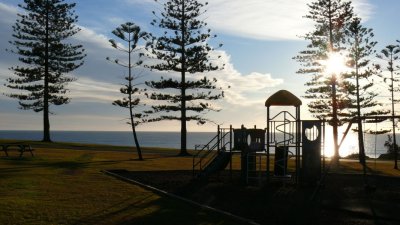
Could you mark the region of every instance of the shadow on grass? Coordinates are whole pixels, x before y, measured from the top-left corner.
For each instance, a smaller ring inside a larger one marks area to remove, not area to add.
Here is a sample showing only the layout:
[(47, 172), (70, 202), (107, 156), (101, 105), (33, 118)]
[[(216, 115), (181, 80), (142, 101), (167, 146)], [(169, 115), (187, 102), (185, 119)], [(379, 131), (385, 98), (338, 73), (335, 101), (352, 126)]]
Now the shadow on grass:
[[(314, 187), (301, 187), (277, 181), (258, 187), (243, 186), (236, 180), (228, 181), (224, 176), (216, 177), (203, 183), (190, 181), (191, 171), (122, 171), (112, 171), (120, 175), (192, 200), (196, 202), (229, 212), (236, 215), (253, 220), (262, 224), (345, 224), (388, 224), (399, 224), (398, 213), (399, 207), (397, 203), (400, 199), (398, 188), (400, 184), (400, 178), (381, 176), (368, 176), (369, 181), (378, 188), (373, 192), (366, 190), (362, 174), (339, 174), (333, 173), (328, 175), (324, 186), (315, 198), (311, 198), (314, 192)], [(140, 222), (154, 224), (158, 222), (153, 216), (163, 216), (165, 208), (162, 208), (148, 216), (142, 216)], [(121, 224), (127, 224), (139, 221), (135, 220), (128, 220)], [(184, 221), (177, 220), (175, 224), (185, 224)], [(234, 176), (240, 176), (240, 171), (235, 171)], [(361, 221), (361, 223), (354, 222)]]
[[(356, 174), (363, 174), (362, 164), (359, 163), (355, 164), (359, 167), (350, 166), (349, 164), (344, 163), (340, 163), (340, 164), (335, 166), (331, 171), (332, 172), (337, 173)], [(383, 175), (383, 176), (387, 175), (384, 171), (380, 170), (378, 170), (372, 165), (370, 164), (366, 166), (366, 172), (368, 176), (371, 175), (376, 175), (378, 176)]]
[(45, 168), (58, 169), (70, 171), (75, 170), (82, 170), (89, 167), (94, 166), (114, 165), (123, 162), (127, 162), (132, 160), (109, 160), (93, 161), (94, 156), (95, 154), (90, 153), (86, 153), (74, 158), (69, 160), (65, 160), (59, 161), (46, 159), (38, 157), (25, 157), (21, 158), (17, 157), (10, 157), (0, 158), (0, 162), (3, 161), (7, 163), (10, 167), (2, 167), (0, 171), (0, 176), (5, 175), (10, 175), (10, 173), (16, 173), (25, 171), (28, 169), (41, 168)]
[[(119, 146), (96, 144), (73, 143), (67, 142), (50, 142), (52, 143), (38, 141), (20, 140), (1, 140), (0, 138), (0, 143), (13, 144), (24, 144), (31, 145), (34, 149), (38, 148), (49, 149), (77, 150), (101, 151), (129, 152), (136, 153), (136, 148), (132, 146)], [(151, 147), (142, 147), (143, 153), (146, 154), (155, 154), (169, 156), (176, 156), (180, 153), (178, 149), (167, 148)]]
[(140, 160), (137, 158), (133, 158), (129, 159), (132, 161), (139, 162), (144, 162), (148, 160), (154, 160), (158, 159), (173, 158), (178, 156), (174, 155), (163, 155), (150, 157), (146, 157), (144, 154), (143, 159), (144, 160)]
[[(228, 175), (229, 171), (219, 174), (222, 176), (214, 177), (208, 180), (193, 180), (192, 171), (116, 171), (111, 171), (112, 172), (120, 175), (160, 189), (191, 200), (206, 205), (231, 213), (238, 216), (256, 221), (262, 224), (312, 224), (312, 219), (319, 211), (319, 203), (311, 200), (311, 198), (314, 188), (306, 187), (298, 189), (293, 184), (284, 184), (280, 182), (270, 183), (269, 185), (258, 187), (245, 186), (240, 183), (240, 171), (234, 171), (232, 181)], [(154, 222), (150, 216), (146, 221)], [(186, 224), (182, 221), (177, 221), (182, 224)]]
[(73, 224), (98, 224), (105, 221), (114, 220), (114, 217), (118, 216), (118, 214), (124, 214), (125, 212), (130, 214), (133, 213), (137, 213), (138, 208), (140, 210), (139, 206), (145, 202), (153, 196), (153, 194), (149, 194), (133, 202), (134, 198), (135, 197), (131, 197), (110, 206), (97, 211), (90, 215), (85, 216), (84, 218), (80, 219)]
[(151, 200), (156, 196), (152, 193), (143, 197), (131, 203), (132, 199), (127, 199), (123, 202), (116, 204), (76, 222), (75, 225), (86, 224), (116, 224), (120, 225), (137, 224), (145, 224), (184, 225), (189, 224), (193, 225), (200, 224), (233, 224), (241, 224), (221, 216), (220, 214), (202, 210), (197, 207), (166, 197), (162, 197)]
[(157, 210), (149, 214), (141, 216), (137, 218), (121, 220), (117, 224), (121, 225), (136, 224), (155, 224), (172, 225), (176, 225), (183, 224), (181, 225), (191, 224), (195, 225), (199, 224), (221, 224), (219, 225), (228, 224), (240, 224), (235, 221), (229, 220), (219, 214), (208, 211), (207, 212), (196, 207), (179, 202), (164, 198), (161, 198), (149, 204), (157, 206)]

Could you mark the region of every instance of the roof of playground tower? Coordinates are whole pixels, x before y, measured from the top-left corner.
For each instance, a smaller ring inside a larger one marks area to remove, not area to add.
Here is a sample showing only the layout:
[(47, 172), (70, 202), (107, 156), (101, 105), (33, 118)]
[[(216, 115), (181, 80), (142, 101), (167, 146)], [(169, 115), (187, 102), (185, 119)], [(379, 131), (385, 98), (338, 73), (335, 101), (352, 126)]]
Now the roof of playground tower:
[(302, 104), (301, 100), (290, 92), (286, 90), (281, 90), (272, 95), (266, 100), (265, 105), (266, 107), (275, 106), (293, 106), (297, 107), (301, 105), (303, 105)]

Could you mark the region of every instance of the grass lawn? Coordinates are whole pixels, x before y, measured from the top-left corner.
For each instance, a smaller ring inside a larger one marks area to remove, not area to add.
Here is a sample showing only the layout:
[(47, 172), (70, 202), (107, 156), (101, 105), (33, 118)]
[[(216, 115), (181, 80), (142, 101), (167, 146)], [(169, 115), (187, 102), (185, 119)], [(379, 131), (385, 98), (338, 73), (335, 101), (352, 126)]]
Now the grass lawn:
[[(159, 195), (134, 185), (123, 182), (102, 173), (101, 170), (108, 169), (121, 169), (145, 171), (152, 170), (186, 170), (192, 166), (190, 158), (173, 157), (167, 155), (176, 155), (177, 150), (153, 149), (146, 149), (147, 152), (153, 152), (153, 154), (145, 154), (146, 161), (135, 161), (136, 155), (127, 148), (106, 146), (71, 144), (45, 144), (33, 143), (35, 157), (31, 157), (29, 153), (25, 153), (23, 158), (18, 158), (18, 151), (10, 151), (10, 157), (6, 158), (4, 153), (0, 151), (0, 224), (157, 224), (241, 224), (231, 219), (167, 197)], [(0, 141), (0, 143), (11, 142), (8, 140)]]
[[(65, 143), (55, 143), (45, 144), (38, 142), (29, 142), (34, 148), (35, 157), (31, 157), (28, 151), (23, 157), (19, 159), (17, 151), (11, 151), (9, 159), (0, 151), (0, 224), (145, 224), (186, 224), (241, 224), (241, 223), (225, 216), (193, 206), (188, 204), (121, 181), (102, 173), (102, 170), (156, 171), (165, 170), (190, 170), (192, 166), (192, 157), (175, 157), (179, 151), (164, 149), (144, 149), (146, 161), (135, 161), (136, 155), (130, 148), (108, 146)], [(399, 170), (393, 170), (393, 163), (386, 161), (369, 161), (369, 173), (392, 176), (400, 176)], [(360, 173), (362, 168), (356, 161), (344, 160), (339, 166), (331, 169), (332, 172), (343, 173)], [(235, 156), (233, 164), (234, 169), (240, 169), (239, 156)], [(11, 140), (0, 140), (0, 144), (13, 142)]]

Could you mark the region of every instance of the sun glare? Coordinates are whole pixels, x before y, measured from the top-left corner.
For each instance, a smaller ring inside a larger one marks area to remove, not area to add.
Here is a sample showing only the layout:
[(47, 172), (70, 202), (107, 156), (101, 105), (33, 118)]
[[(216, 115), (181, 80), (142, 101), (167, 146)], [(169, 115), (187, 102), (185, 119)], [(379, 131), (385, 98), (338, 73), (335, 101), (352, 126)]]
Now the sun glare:
[[(345, 139), (343, 143), (340, 148), (339, 153), (341, 157), (347, 156), (353, 153), (358, 153), (358, 145), (357, 138), (356, 134), (350, 132)], [(325, 152), (321, 153), (328, 157), (332, 157), (334, 154), (334, 145), (332, 135), (332, 131), (328, 129), (326, 132), (325, 145)], [(343, 136), (343, 132), (339, 132), (339, 143)]]
[(344, 52), (332, 52), (328, 54), (328, 58), (327, 60), (323, 60), (322, 59), (321, 64), (325, 66), (325, 68), (324, 70), (328, 75), (335, 74), (337, 75), (347, 71), (350, 69), (346, 66), (346, 57)]

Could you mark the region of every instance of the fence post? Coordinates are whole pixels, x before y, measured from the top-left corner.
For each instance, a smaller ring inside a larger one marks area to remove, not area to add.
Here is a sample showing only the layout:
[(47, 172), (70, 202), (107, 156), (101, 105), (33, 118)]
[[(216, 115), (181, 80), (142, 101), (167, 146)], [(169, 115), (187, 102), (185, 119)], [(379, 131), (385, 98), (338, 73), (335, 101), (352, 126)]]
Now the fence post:
[(217, 151), (220, 152), (220, 125), (218, 125), (217, 128), (218, 129), (217, 132), (217, 137), (218, 135), (217, 140)]
[(230, 131), (229, 129), (230, 135), (229, 145), (230, 153), (230, 177), (232, 181), (232, 158), (233, 160), (232, 151), (232, 138), (233, 132), (232, 125), (230, 125)]
[(192, 174), (193, 178), (195, 175), (195, 156), (193, 156), (193, 161)]

